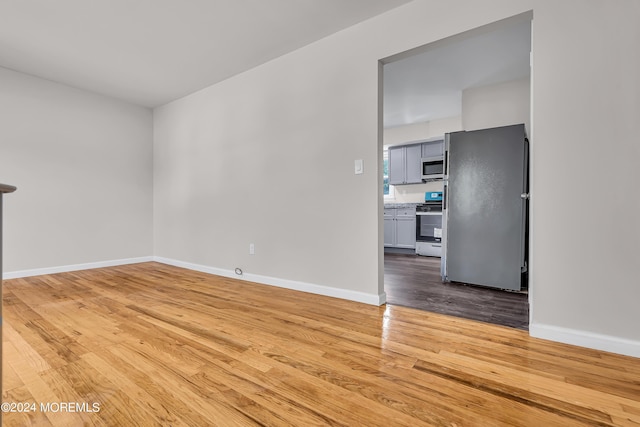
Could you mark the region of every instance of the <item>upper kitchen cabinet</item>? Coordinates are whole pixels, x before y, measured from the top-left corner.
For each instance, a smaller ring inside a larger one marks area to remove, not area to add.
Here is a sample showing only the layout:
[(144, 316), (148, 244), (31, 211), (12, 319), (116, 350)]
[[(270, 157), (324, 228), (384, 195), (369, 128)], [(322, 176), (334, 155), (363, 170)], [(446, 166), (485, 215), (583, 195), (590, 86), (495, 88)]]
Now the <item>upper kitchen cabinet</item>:
[(425, 142), (422, 145), (422, 155), (421, 153), (422, 158), (427, 158), (440, 156), (444, 156), (444, 140), (439, 140), (435, 141)]
[(389, 147), (389, 184), (394, 185), (411, 184), (422, 183), (421, 159), (422, 157), (422, 144), (414, 144), (410, 145)]

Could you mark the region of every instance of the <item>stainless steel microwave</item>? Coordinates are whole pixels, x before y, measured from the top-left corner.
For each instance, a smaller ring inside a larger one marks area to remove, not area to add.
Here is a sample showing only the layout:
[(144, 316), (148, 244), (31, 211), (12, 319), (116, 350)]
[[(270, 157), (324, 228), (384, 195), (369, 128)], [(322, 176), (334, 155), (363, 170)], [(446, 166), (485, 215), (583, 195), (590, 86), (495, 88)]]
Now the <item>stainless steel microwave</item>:
[(444, 155), (429, 157), (421, 159), (422, 171), (422, 180), (425, 181), (438, 180), (442, 180), (444, 176)]

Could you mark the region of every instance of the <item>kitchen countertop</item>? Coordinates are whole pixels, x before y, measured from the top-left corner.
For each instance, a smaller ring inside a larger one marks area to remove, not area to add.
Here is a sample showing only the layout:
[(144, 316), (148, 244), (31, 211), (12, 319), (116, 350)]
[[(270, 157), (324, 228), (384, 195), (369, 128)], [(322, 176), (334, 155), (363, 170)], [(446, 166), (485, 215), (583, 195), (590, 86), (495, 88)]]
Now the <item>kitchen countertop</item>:
[(422, 203), (385, 203), (383, 208), (413, 208)]

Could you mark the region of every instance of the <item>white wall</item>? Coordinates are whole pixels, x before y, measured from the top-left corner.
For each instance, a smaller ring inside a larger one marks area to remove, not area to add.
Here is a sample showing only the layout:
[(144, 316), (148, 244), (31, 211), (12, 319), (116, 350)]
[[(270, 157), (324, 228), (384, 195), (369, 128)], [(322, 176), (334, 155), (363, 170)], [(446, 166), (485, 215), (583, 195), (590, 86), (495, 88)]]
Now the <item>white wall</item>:
[(401, 145), (415, 141), (439, 137), (444, 137), (445, 133), (462, 130), (462, 116), (452, 117), (400, 126), (385, 128), (383, 132), (383, 144), (386, 146)]
[(462, 127), (468, 131), (524, 123), (528, 135), (530, 131), (530, 78), (518, 80), (463, 90), (462, 95)]
[[(600, 341), (609, 341), (610, 347), (633, 348), (635, 356), (640, 356), (640, 328), (638, 256), (640, 205), (637, 186), (640, 181), (638, 130), (640, 108), (640, 2), (630, 0), (613, 2), (572, 0), (559, 2), (539, 1), (534, 9), (533, 43), (532, 200), (532, 334), (566, 340), (589, 346), (597, 346)], [(602, 206), (594, 210), (594, 201)]]
[[(378, 255), (378, 225), (377, 60), (359, 50), (360, 42), (353, 40), (352, 29), (329, 38), (155, 110), (155, 254), (161, 257), (213, 267), (226, 271), (239, 267), (249, 274), (350, 291), (372, 302), (379, 302), (377, 265), (370, 262)], [(364, 175), (354, 175), (354, 159), (364, 159)], [(249, 243), (255, 243), (255, 256), (248, 253)]]
[[(247, 273), (363, 293), (381, 301), (384, 297), (381, 271), (382, 247), (380, 156), (381, 142), (378, 138), (378, 61), (396, 53), (527, 10), (530, 2), (496, 1), (488, 5), (462, 1), (469, 13), (459, 14), (459, 6), (443, 7), (439, 1), (417, 1), (348, 29), (194, 94), (155, 110), (155, 212), (155, 254), (160, 257), (213, 267), (228, 272), (239, 266)], [(364, 159), (364, 175), (353, 175), (354, 159)], [(248, 255), (248, 243), (256, 243), (256, 255)]]
[(17, 186), (19, 191), (4, 197), (4, 272), (10, 274), (20, 271), (132, 258), (152, 255), (152, 111), (5, 69), (0, 68), (0, 182)]
[[(378, 96), (378, 59), (533, 9), (533, 85), (531, 239), (532, 332), (541, 336), (553, 336), (550, 326), (570, 335), (557, 338), (600, 335), (589, 346), (615, 343), (617, 337), (627, 339), (624, 352), (640, 343), (639, 314), (635, 302), (640, 299), (634, 256), (639, 234), (640, 203), (636, 197), (638, 147), (635, 129), (640, 112), (638, 101), (638, 1), (528, 0), (450, 1), (418, 0), (336, 34), (155, 111), (155, 255), (228, 270), (237, 266), (261, 275), (374, 295), (382, 293), (381, 195)], [(594, 194), (603, 194), (610, 208), (594, 210), (588, 203)], [(353, 159), (364, 159), (365, 174), (353, 175)], [(602, 161), (609, 165), (610, 179), (602, 179)], [(256, 243), (256, 255), (248, 255), (248, 243)]]
[[(637, 120), (640, 115), (640, 26), (640, 3), (635, 0), (515, 0), (455, 1), (417, 0), (154, 111), (155, 145), (151, 164), (151, 114), (146, 110), (0, 68), (0, 181), (20, 188), (5, 199), (5, 272), (150, 255), (153, 227), (154, 255), (229, 270), (237, 266), (262, 277), (344, 291), (343, 296), (373, 302), (382, 300), (382, 211), (378, 60), (504, 18), (533, 9), (531, 240), (531, 334), (640, 356), (640, 290), (636, 265), (640, 210), (638, 161)], [(365, 174), (353, 175), (353, 159), (364, 159)], [(248, 243), (256, 243), (256, 255), (248, 255)], [(593, 209), (594, 194), (603, 208)], [(155, 206), (151, 212), (151, 187)]]

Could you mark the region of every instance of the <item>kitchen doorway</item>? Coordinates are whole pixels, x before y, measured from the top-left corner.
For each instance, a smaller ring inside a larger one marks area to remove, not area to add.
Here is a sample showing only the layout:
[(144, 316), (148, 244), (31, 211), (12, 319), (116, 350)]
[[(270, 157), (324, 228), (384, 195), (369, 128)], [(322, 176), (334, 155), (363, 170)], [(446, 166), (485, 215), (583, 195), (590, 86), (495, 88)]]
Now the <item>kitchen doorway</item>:
[[(530, 92), (531, 13), (526, 13), (393, 56), (382, 61), (381, 74), (383, 97), (383, 150), (413, 145), (421, 141), (431, 141), (451, 132), (480, 129), (524, 123), (526, 129), (530, 129)], [(432, 256), (419, 256), (407, 246), (406, 238), (398, 248), (386, 243), (387, 235), (392, 235), (385, 227), (384, 272), (384, 288), (388, 303), (522, 329), (528, 329), (529, 317), (528, 289), (512, 292), (458, 283), (442, 282), (440, 268), (440, 258)], [(442, 181), (420, 182), (412, 181), (391, 186), (385, 175), (385, 201), (385, 207), (410, 208), (425, 202), (425, 193), (443, 190)]]

